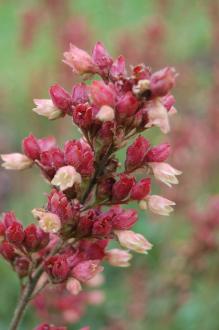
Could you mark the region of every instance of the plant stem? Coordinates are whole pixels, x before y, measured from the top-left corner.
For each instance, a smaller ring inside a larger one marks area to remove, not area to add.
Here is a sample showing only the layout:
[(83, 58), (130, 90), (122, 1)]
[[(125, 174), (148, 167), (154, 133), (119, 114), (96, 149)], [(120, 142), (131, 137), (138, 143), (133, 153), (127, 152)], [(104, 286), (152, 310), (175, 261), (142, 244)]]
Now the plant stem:
[(102, 172), (110, 156), (113, 152), (113, 145), (110, 145), (107, 151), (101, 160), (98, 167), (97, 167), (95, 172), (93, 176), (85, 193), (82, 198), (81, 203), (84, 204), (87, 198), (91, 192), (93, 188), (96, 183), (98, 177)]
[[(42, 274), (44, 270), (43, 265), (43, 263), (41, 263), (36, 270), (32, 277), (31, 276), (28, 282), (24, 288), (23, 292), (22, 292), (16, 308), (10, 325), (8, 330), (17, 330), (20, 323), (23, 317), (25, 310), (26, 309), (28, 304), (32, 298), (32, 295), (35, 289), (39, 279)], [(55, 254), (62, 247), (63, 243), (62, 241), (59, 241), (56, 246), (52, 249), (48, 256), (49, 257)]]
[(10, 325), (9, 330), (14, 330), (18, 329), (18, 327), (22, 319), (26, 308), (30, 300), (32, 294), (35, 288), (40, 277), (43, 272), (43, 267), (39, 267), (33, 278), (29, 280), (22, 293), (19, 301), (15, 311)]

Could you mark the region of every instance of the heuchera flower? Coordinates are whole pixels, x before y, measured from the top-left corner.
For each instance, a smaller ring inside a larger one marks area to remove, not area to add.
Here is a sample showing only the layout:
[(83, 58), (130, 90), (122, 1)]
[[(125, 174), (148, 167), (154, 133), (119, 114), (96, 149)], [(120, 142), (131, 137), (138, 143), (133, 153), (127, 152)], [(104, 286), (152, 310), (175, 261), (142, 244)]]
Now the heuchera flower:
[(152, 244), (145, 239), (143, 235), (139, 234), (129, 230), (122, 230), (120, 231), (115, 231), (115, 233), (122, 247), (132, 250), (138, 253), (140, 253), (147, 254), (150, 249), (152, 248)]
[[(40, 294), (41, 303), (46, 301), (44, 294), (58, 287), (65, 291), (65, 297), (58, 295), (60, 299), (58, 308), (64, 322), (76, 322), (82, 313), (66, 307), (65, 299), (69, 299), (67, 306), (72, 303), (72, 299), (80, 304), (80, 299), (86, 296), (86, 303), (96, 304), (103, 301), (103, 295), (100, 291), (84, 293), (80, 293), (82, 287), (96, 278), (103, 270), (102, 264), (104, 261), (114, 266), (125, 267), (129, 266), (132, 255), (127, 250), (145, 254), (152, 248), (152, 244), (142, 235), (131, 230), (138, 219), (137, 210), (122, 208), (122, 205), (136, 200), (140, 207), (161, 215), (169, 215), (173, 210), (175, 203), (163, 197), (151, 194), (153, 177), (158, 179), (169, 185), (177, 183), (176, 176), (182, 173), (165, 163), (170, 153), (170, 144), (164, 143), (154, 146), (144, 135), (152, 126), (158, 126), (164, 134), (170, 130), (169, 116), (176, 112), (174, 107), (175, 101), (170, 91), (175, 84), (176, 72), (170, 67), (153, 73), (145, 64), (136, 65), (127, 70), (124, 55), (114, 59), (110, 56), (102, 43), (97, 42), (91, 55), (75, 46), (70, 44), (70, 50), (64, 53), (64, 61), (74, 72), (84, 76), (83, 82), (74, 84), (70, 93), (58, 84), (51, 85), (47, 99), (35, 99), (35, 112), (50, 119), (67, 118), (76, 126), (83, 135), (81, 139), (67, 140), (62, 148), (58, 146), (54, 137), (36, 138), (32, 133), (22, 140), (22, 153), (1, 155), (3, 168), (20, 170), (35, 165), (40, 169), (50, 188), (44, 208), (36, 208), (31, 212), (39, 225), (29, 224), (25, 229), (13, 212), (5, 212), (0, 223), (0, 254), (11, 266), (21, 280), (23, 287), (21, 299), (28, 300), (39, 290), (44, 289)], [(115, 154), (128, 145), (125, 162), (119, 162)], [(64, 330), (64, 327), (56, 327), (45, 323), (35, 329), (40, 330)], [(107, 245), (113, 240), (126, 250), (116, 248), (109, 250)], [(91, 83), (86, 83), (87, 78), (92, 79)], [(43, 287), (50, 283), (48, 290)], [(97, 73), (99, 79), (93, 79)]]
[(37, 107), (32, 109), (35, 112), (39, 115), (46, 117), (51, 120), (52, 120), (56, 119), (60, 117), (62, 113), (54, 104), (52, 100), (48, 99), (34, 99), (34, 102)]
[(149, 166), (152, 168), (155, 178), (165, 183), (167, 186), (171, 187), (172, 184), (178, 184), (178, 180), (176, 176), (181, 174), (182, 172), (174, 168), (170, 165), (166, 163), (161, 162), (159, 163), (154, 162), (149, 164)]
[(175, 202), (169, 200), (163, 197), (156, 195), (151, 195), (147, 197), (147, 201), (146, 205), (145, 203), (140, 204), (140, 207), (144, 208), (143, 209), (147, 208), (147, 204), (149, 209), (153, 213), (165, 216), (169, 216), (169, 214), (173, 211), (173, 207), (171, 207), (175, 205)]
[(12, 170), (22, 170), (27, 168), (31, 166), (33, 161), (26, 156), (20, 153), (12, 153), (10, 154), (2, 154), (1, 157), (3, 161), (2, 165), (5, 169)]
[(62, 191), (68, 189), (66, 188), (70, 188), (75, 184), (81, 184), (81, 175), (77, 172), (73, 166), (67, 165), (69, 166), (66, 166), (59, 168), (51, 182), (54, 185), (60, 187), (60, 188)]
[(131, 260), (132, 256), (130, 253), (124, 250), (118, 249), (111, 249), (106, 252), (106, 257), (108, 261), (112, 266), (121, 267), (127, 267), (130, 265), (129, 261)]

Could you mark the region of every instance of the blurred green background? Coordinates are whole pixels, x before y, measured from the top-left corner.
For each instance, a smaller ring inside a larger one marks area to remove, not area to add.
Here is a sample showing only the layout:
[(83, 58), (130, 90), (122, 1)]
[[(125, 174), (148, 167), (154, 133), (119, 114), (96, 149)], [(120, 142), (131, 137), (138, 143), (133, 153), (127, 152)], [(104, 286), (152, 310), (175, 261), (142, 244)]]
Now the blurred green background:
[[(135, 0), (45, 0), (27, 1), (0, 0), (0, 38), (1, 60), (0, 89), (0, 153), (20, 152), (20, 141), (31, 132), (38, 137), (46, 135), (56, 135), (60, 144), (66, 139), (77, 135), (69, 120), (49, 122), (35, 115), (31, 110), (33, 106), (32, 98), (48, 98), (48, 88), (57, 81), (69, 90), (75, 79), (70, 70), (61, 62), (63, 51), (67, 49), (70, 41), (90, 52), (95, 41), (101, 40), (113, 55), (124, 54), (132, 64), (146, 61), (155, 70), (167, 65), (175, 66), (179, 74), (175, 95), (177, 100), (178, 118), (173, 120), (172, 126), (183, 127), (194, 117), (198, 135), (189, 141), (188, 148), (198, 148), (200, 143), (199, 135), (205, 134), (203, 128), (208, 109), (212, 102), (212, 91), (215, 87), (214, 69), (217, 64), (218, 50), (215, 45), (218, 36), (214, 22), (219, 16), (215, 18), (218, 1), (198, 0), (174, 0)], [(106, 294), (106, 302), (100, 306), (90, 306), (80, 322), (74, 325), (70, 325), (68, 329), (78, 329), (83, 325), (89, 324), (93, 330), (105, 329), (166, 330), (219, 330), (219, 319), (217, 313), (219, 306), (219, 274), (217, 270), (219, 264), (217, 254), (213, 253), (207, 256), (207, 268), (191, 276), (188, 296), (181, 297), (176, 286), (171, 281), (175, 280), (173, 266), (174, 262), (180, 263), (180, 244), (190, 239), (192, 229), (191, 223), (186, 220), (186, 211), (193, 201), (200, 205), (206, 202), (208, 196), (217, 193), (219, 177), (217, 171), (207, 173), (207, 179), (193, 176), (196, 169), (191, 166), (185, 176), (190, 176), (185, 183), (183, 177), (181, 190), (184, 195), (190, 195), (190, 200), (180, 204), (173, 216), (167, 219), (151, 219), (141, 211), (140, 220), (135, 230), (141, 232), (155, 245), (149, 256), (136, 256), (130, 269), (118, 269), (106, 267), (106, 279), (104, 287)], [(0, 170), (0, 212), (13, 209), (19, 218), (25, 223), (32, 221), (30, 212), (33, 208), (42, 206), (44, 201), (44, 192), (48, 191), (48, 186), (43, 180), (39, 180), (39, 172), (33, 169), (28, 171), (15, 173)], [(18, 289), (17, 279), (6, 263), (0, 259), (0, 330), (6, 330), (8, 325), (17, 299)], [(33, 328), (39, 322), (33, 310), (29, 309), (21, 328), (25, 330)], [(151, 137), (154, 144), (162, 140), (160, 133), (156, 130)], [(187, 277), (187, 270), (182, 264), (177, 271)], [(173, 143), (178, 137), (177, 129), (169, 139)], [(194, 166), (201, 167), (204, 159), (198, 159)], [(218, 115), (213, 121), (219, 120)], [(191, 156), (190, 163), (194, 160)]]

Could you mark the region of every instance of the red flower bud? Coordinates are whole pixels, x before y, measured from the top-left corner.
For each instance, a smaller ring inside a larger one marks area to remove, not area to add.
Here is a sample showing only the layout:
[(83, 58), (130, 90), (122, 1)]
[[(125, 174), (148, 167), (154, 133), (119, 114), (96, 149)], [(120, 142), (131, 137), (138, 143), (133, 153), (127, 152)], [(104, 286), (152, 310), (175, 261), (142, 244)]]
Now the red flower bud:
[(129, 194), (135, 182), (135, 181), (134, 177), (131, 177), (127, 175), (123, 174), (122, 174), (117, 182), (113, 185), (112, 194), (114, 200), (121, 201), (125, 199)]
[(23, 226), (18, 222), (14, 222), (7, 228), (6, 233), (6, 237), (9, 242), (15, 244), (15, 245), (19, 245), (23, 242), (24, 236)]
[(104, 105), (108, 105), (113, 107), (115, 104), (115, 92), (112, 86), (111, 85), (107, 85), (102, 81), (93, 81), (90, 87), (90, 91), (92, 100), (94, 104), (100, 107)]
[(23, 139), (22, 144), (23, 151), (26, 156), (33, 160), (39, 159), (40, 155), (40, 148), (37, 140), (31, 133), (29, 136)]
[(5, 241), (0, 244), (0, 254), (8, 261), (13, 261), (16, 256), (15, 250), (13, 245), (6, 241)]
[(114, 230), (125, 230), (129, 229), (137, 222), (138, 218), (137, 212), (135, 210), (129, 209), (131, 210), (122, 210), (118, 213), (120, 214), (115, 215), (112, 220), (112, 225)]
[(125, 94), (125, 95), (121, 97), (116, 106), (116, 111), (119, 117), (120, 118), (125, 119), (123, 118), (129, 117), (135, 114), (139, 105), (139, 103), (136, 97), (130, 91)]
[(174, 87), (176, 78), (176, 72), (174, 68), (170, 68), (168, 67), (158, 71), (153, 74), (152, 75), (150, 79), (150, 88), (153, 97), (160, 97), (164, 96)]
[(52, 86), (51, 85), (49, 92), (54, 105), (65, 113), (69, 111), (71, 104), (71, 97), (69, 93), (63, 88), (60, 85), (56, 84)]
[(92, 125), (93, 114), (93, 110), (91, 106), (87, 103), (85, 104), (80, 104), (75, 107), (73, 111), (73, 122), (81, 128), (87, 128)]
[(67, 278), (70, 270), (69, 267), (68, 263), (65, 257), (61, 255), (57, 255), (49, 258), (45, 263), (45, 269), (48, 274), (53, 282), (55, 283), (59, 283), (64, 282)]
[(92, 234), (96, 236), (107, 236), (111, 233), (112, 227), (111, 220), (111, 216), (110, 218), (107, 214), (103, 214), (99, 216), (99, 217), (94, 223), (92, 230)]
[(113, 63), (110, 70), (110, 76), (115, 79), (117, 79), (122, 76), (126, 75), (126, 69), (125, 65), (126, 65), (124, 56), (119, 56)]
[(65, 159), (67, 164), (73, 166), (76, 170), (78, 172), (82, 175), (92, 175), (94, 169), (93, 165), (94, 159), (94, 155), (92, 150), (88, 143), (87, 143), (83, 140), (70, 140), (65, 143), (64, 149)]
[(141, 200), (145, 198), (149, 193), (151, 188), (151, 180), (150, 178), (146, 178), (141, 180), (133, 186), (132, 190), (131, 191), (131, 199), (136, 200)]
[(164, 143), (150, 149), (147, 154), (145, 160), (148, 162), (163, 162), (169, 157), (171, 149), (171, 147), (168, 143)]
[(86, 282), (96, 275), (98, 272), (102, 271), (102, 267), (100, 265), (100, 261), (98, 260), (89, 260), (81, 262), (73, 268), (72, 275), (77, 279), (82, 282)]
[(128, 147), (126, 155), (125, 167), (127, 171), (134, 170), (132, 169), (138, 168), (142, 166), (144, 162), (144, 159), (147, 153), (150, 146), (150, 144), (148, 140), (141, 136), (139, 136), (132, 145)]
[(25, 235), (24, 242), (24, 244), (28, 251), (36, 251), (36, 250), (44, 248), (48, 243), (49, 241), (49, 234), (42, 231), (44, 230), (41, 229), (34, 224), (30, 224), (29, 227), (28, 225), (24, 231)]
[(28, 274), (30, 263), (28, 259), (24, 257), (17, 257), (14, 264), (14, 268), (17, 273), (20, 277), (24, 277), (28, 275)]
[(62, 223), (65, 223), (70, 221), (73, 222), (79, 215), (80, 206), (79, 202), (71, 202), (69, 201), (64, 193), (55, 189), (53, 189), (48, 196), (48, 199), (47, 210), (57, 215), (60, 219)]
[(97, 42), (94, 47), (92, 54), (92, 58), (95, 64), (99, 67), (101, 71), (103, 70), (106, 74), (112, 64), (113, 60), (112, 59), (109, 55), (103, 44), (101, 42)]
[(64, 166), (64, 155), (62, 151), (58, 148), (53, 148), (49, 150), (42, 152), (40, 156), (40, 162), (43, 166), (44, 167), (57, 170), (58, 169), (63, 166)]
[(86, 84), (82, 83), (78, 83), (73, 86), (72, 93), (72, 102), (74, 105), (83, 104), (89, 101), (88, 92), (88, 88)]

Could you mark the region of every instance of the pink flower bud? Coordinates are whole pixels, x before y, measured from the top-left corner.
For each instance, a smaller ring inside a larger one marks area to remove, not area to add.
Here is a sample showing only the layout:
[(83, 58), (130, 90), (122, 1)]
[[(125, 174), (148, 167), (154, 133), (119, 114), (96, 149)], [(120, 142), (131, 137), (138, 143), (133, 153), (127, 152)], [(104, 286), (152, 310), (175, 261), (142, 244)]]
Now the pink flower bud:
[(116, 106), (116, 113), (118, 114), (119, 118), (123, 119), (127, 117), (129, 117), (135, 114), (139, 105), (138, 99), (130, 92), (128, 92), (123, 96), (121, 97)]
[(150, 146), (150, 144), (148, 140), (141, 136), (139, 136), (132, 145), (128, 147), (127, 151), (126, 156), (125, 166), (127, 171), (131, 171), (132, 170), (140, 167), (144, 164), (144, 160)]
[(97, 119), (103, 122), (110, 121), (112, 121), (115, 117), (115, 113), (113, 108), (109, 106), (105, 105), (103, 105), (100, 109), (96, 116), (96, 120)]
[(65, 257), (61, 255), (57, 255), (49, 258), (45, 263), (45, 270), (48, 274), (53, 282), (55, 283), (59, 283), (64, 282), (67, 278), (69, 274), (70, 269), (69, 268), (68, 263)]
[(92, 100), (95, 105), (99, 107), (106, 105), (113, 107), (114, 107), (115, 103), (115, 92), (112, 86), (111, 85), (107, 85), (102, 81), (95, 81), (97, 80), (93, 81), (90, 87), (90, 91)]
[(32, 161), (31, 159), (24, 155), (19, 153), (12, 153), (10, 154), (1, 154), (1, 159), (3, 160), (2, 167), (9, 170), (22, 170), (31, 166), (33, 162)]
[(69, 188), (73, 187), (74, 184), (81, 184), (81, 175), (77, 172), (73, 166), (67, 165), (69, 166), (64, 166), (58, 169), (52, 181), (50, 182), (54, 185), (59, 187), (61, 191), (63, 191)]
[(36, 138), (31, 134), (29, 136), (23, 139), (22, 144), (23, 151), (26, 156), (33, 160), (39, 159), (40, 155), (40, 147)]
[(41, 212), (43, 213), (39, 214), (39, 225), (42, 230), (47, 233), (57, 233), (61, 228), (61, 223), (60, 219), (56, 214), (49, 212)]
[(125, 230), (123, 231), (115, 231), (115, 233), (122, 247), (132, 250), (138, 253), (147, 254), (147, 251), (151, 249), (152, 248), (152, 244), (145, 239), (143, 235), (139, 234), (129, 230)]
[(175, 202), (169, 200), (163, 197), (156, 195), (152, 195), (147, 197), (147, 201), (149, 210), (154, 213), (157, 214), (165, 216), (169, 216), (169, 215), (173, 210), (172, 206), (175, 205)]
[(66, 289), (73, 295), (78, 295), (79, 293), (82, 289), (80, 282), (77, 279), (73, 278), (69, 278), (67, 281), (66, 285)]
[(103, 44), (101, 42), (97, 42), (94, 47), (92, 54), (92, 58), (94, 63), (100, 68), (100, 70), (107, 73), (109, 69), (112, 64), (113, 60), (112, 59), (109, 55)]
[(168, 114), (167, 110), (160, 101), (157, 100), (152, 102), (151, 103), (148, 107), (147, 116), (148, 114), (148, 122), (145, 127), (148, 128), (155, 126), (159, 127), (162, 133), (167, 134), (170, 130)]
[(112, 195), (113, 199), (117, 201), (121, 201), (128, 197), (129, 194), (135, 182), (135, 181), (134, 177), (131, 177), (125, 174), (121, 174), (119, 179), (113, 186), (112, 191)]
[(89, 280), (97, 274), (97, 273), (102, 272), (103, 268), (104, 267), (100, 266), (100, 261), (98, 260), (89, 260), (81, 262), (73, 268), (72, 275), (77, 279), (82, 282), (85, 282)]
[(113, 217), (112, 221), (112, 225), (114, 230), (127, 230), (129, 229), (136, 223), (138, 219), (138, 215), (136, 211), (131, 209), (127, 210), (123, 210)]
[(150, 178), (146, 178), (141, 180), (132, 187), (131, 194), (131, 199), (136, 200), (141, 200), (145, 198), (149, 193), (151, 188), (151, 180)]
[(70, 45), (70, 49), (69, 51), (64, 53), (64, 58), (63, 62), (70, 66), (72, 68), (73, 72), (78, 74), (95, 73), (97, 72), (97, 68), (91, 57), (88, 53), (81, 49), (71, 44)]
[(145, 160), (148, 162), (162, 162), (166, 160), (169, 156), (170, 155), (171, 147), (168, 143), (164, 143), (150, 149), (147, 154)]
[(161, 162), (157, 163), (158, 162), (152, 162), (154, 163), (149, 163), (149, 166), (152, 168), (155, 178), (161, 181), (167, 185), (167, 186), (171, 187), (172, 184), (178, 184), (178, 180), (176, 176), (182, 174), (182, 172), (174, 168), (170, 165), (166, 163)]
[(73, 86), (72, 95), (72, 101), (74, 105), (83, 104), (89, 101), (88, 94), (88, 88), (86, 84), (82, 83), (78, 83)]
[(23, 226), (18, 222), (14, 222), (7, 228), (6, 233), (6, 237), (9, 242), (14, 244), (18, 246), (22, 243), (24, 239), (24, 235)]
[(68, 112), (71, 105), (71, 97), (69, 93), (63, 88), (58, 84), (54, 84), (56, 85), (51, 86), (49, 91), (53, 104), (59, 109), (63, 111), (64, 111), (64, 113)]
[(43, 116), (49, 119), (49, 120), (53, 120), (59, 118), (62, 114), (62, 113), (54, 104), (52, 100), (48, 99), (33, 99), (34, 102), (37, 107), (32, 109), (34, 112), (41, 116)]
[(8, 261), (13, 261), (16, 256), (15, 250), (14, 246), (10, 243), (6, 241), (5, 241), (0, 244), (0, 254)]
[(106, 252), (106, 258), (110, 265), (118, 267), (126, 267), (130, 266), (130, 265), (129, 261), (132, 259), (132, 255), (128, 252), (124, 250), (118, 249), (111, 249)]
[(153, 97), (160, 97), (164, 96), (174, 87), (176, 78), (176, 72), (174, 68), (173, 68), (168, 67), (156, 72), (153, 74), (152, 75), (150, 79), (150, 88)]
[(110, 76), (115, 79), (119, 79), (122, 76), (126, 75), (126, 69), (125, 65), (126, 65), (124, 56), (119, 56), (113, 63), (110, 70)]

